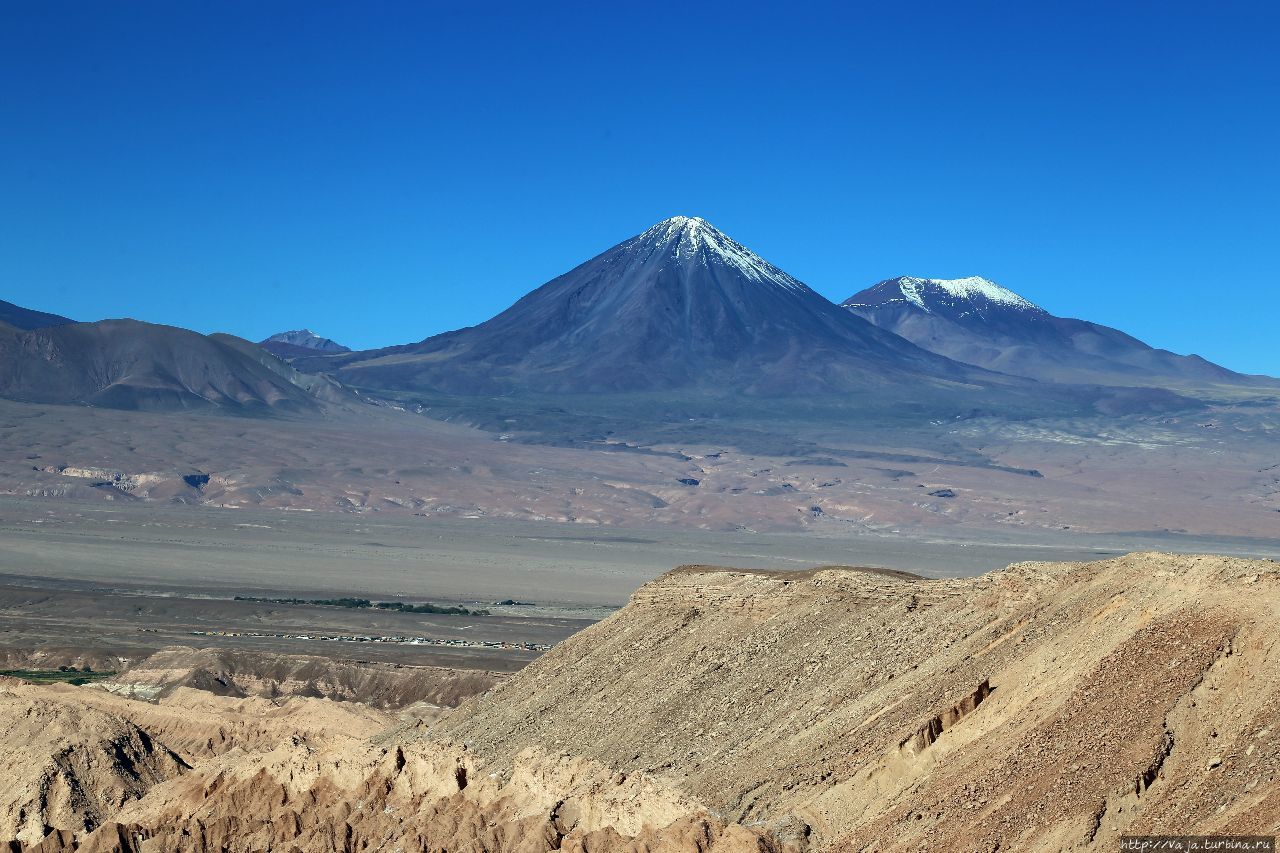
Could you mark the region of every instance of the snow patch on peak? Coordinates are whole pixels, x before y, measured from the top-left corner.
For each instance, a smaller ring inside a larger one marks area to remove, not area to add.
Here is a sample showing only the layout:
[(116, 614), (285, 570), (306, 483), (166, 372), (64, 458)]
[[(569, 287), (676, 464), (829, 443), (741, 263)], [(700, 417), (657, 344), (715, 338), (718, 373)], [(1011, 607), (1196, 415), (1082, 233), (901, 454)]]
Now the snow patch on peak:
[(805, 285), (726, 235), (700, 217), (674, 216), (658, 223), (636, 238), (623, 244), (622, 248), (647, 258), (658, 252), (667, 252), (678, 262), (697, 262), (703, 265), (725, 267), (756, 283), (774, 286), (795, 292), (803, 292), (809, 290)]
[(899, 279), (899, 287), (904, 299), (928, 311), (925, 294), (930, 291), (943, 293), (952, 298), (970, 301), (984, 301), (1023, 310), (1041, 312), (1041, 308), (1010, 290), (984, 278), (974, 276), (952, 280), (903, 277)]
[(899, 282), (899, 289), (903, 296), (906, 300), (927, 311), (929, 311), (920, 293), (922, 281), (918, 279), (904, 277)]
[(668, 226), (679, 228), (686, 227), (710, 226), (706, 220), (699, 217), (692, 217), (681, 215), (677, 215), (664, 220), (653, 227)]

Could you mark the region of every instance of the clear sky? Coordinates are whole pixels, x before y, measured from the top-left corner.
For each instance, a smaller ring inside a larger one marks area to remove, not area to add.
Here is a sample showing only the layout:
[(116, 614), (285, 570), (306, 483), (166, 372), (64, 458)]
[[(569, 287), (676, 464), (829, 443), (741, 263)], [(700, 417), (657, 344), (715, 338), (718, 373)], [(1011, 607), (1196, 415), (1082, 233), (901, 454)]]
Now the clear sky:
[(81, 319), (124, 316), (253, 338), (304, 325), (356, 348), (408, 342), (486, 319), (532, 288), (669, 215), (699, 215), (835, 301), (893, 275), (990, 277), (1055, 312), (1114, 325), (1161, 347), (1204, 355), (1234, 369), (1280, 375), (1280, 3), (1149, 2), (736, 3), (236, 2), (9, 2), (0, 36), (0, 298)]

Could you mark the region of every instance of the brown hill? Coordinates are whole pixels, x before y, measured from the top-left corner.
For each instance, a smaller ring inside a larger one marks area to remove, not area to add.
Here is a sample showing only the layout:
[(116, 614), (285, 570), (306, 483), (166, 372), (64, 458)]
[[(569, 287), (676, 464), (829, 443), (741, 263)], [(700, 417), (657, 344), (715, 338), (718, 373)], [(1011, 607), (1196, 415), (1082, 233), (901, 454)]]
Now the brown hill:
[(278, 702), (256, 698), (234, 699), (184, 687), (157, 703), (138, 702), (93, 689), (62, 686), (35, 686), (4, 677), (0, 681), (0, 790), (0, 843), (17, 841), (19, 850), (48, 836), (46, 846), (71, 845), (161, 782), (174, 779), (211, 758), (229, 753), (242, 761), (246, 755), (275, 748), (279, 743), (301, 738), (315, 745), (362, 741), (394, 722), (392, 717), (362, 705), (301, 698)]
[(561, 644), (514, 677), (432, 724), (405, 721), (368, 740), (291, 737), (268, 751), (231, 750), (196, 762), (192, 770), (155, 785), (92, 833), (49, 835), (43, 850), (392, 850), (589, 851), (1112, 850), (1120, 833), (1275, 833), (1280, 826), (1280, 566), (1271, 561), (1139, 554), (1090, 564), (1025, 563), (969, 580), (936, 580), (838, 567), (782, 575), (688, 566), (641, 588), (626, 609)]
[(55, 828), (82, 833), (95, 828), (124, 804), (140, 797), (158, 782), (175, 777), (188, 768), (176, 754), (158, 743), (134, 723), (97, 710), (78, 701), (62, 701), (55, 695), (14, 692), (7, 679), (0, 679), (0, 741), (5, 745), (0, 777), (6, 780), (0, 787), (0, 838), (37, 843)]

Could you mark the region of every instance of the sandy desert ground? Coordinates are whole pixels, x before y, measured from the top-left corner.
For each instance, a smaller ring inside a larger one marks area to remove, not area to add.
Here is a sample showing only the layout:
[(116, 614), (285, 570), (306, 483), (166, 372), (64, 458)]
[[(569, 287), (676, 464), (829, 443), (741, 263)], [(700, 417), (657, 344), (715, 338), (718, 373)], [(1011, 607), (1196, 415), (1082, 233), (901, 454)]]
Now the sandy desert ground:
[(368, 407), (357, 414), (338, 408), (323, 418), (261, 420), (210, 415), (181, 417), (70, 406), (40, 406), (0, 401), (0, 494), (113, 505), (137, 502), (387, 516), (563, 522), (584, 527), (673, 528), (734, 532), (813, 532), (837, 536), (910, 529), (1114, 533), (1174, 532), (1200, 536), (1276, 537), (1280, 529), (1280, 461), (1275, 452), (1280, 424), (1274, 399), (1220, 400), (1184, 414), (990, 419), (971, 412), (943, 421), (856, 407), (774, 412), (764, 405), (727, 417), (630, 420), (631, 408), (615, 410), (604, 424), (593, 411), (458, 413), (458, 418), (489, 419), (487, 431), (414, 413)]
[(1269, 554), (1280, 547), (1280, 539), (1194, 536), (1164, 532), (1094, 535), (1057, 530), (987, 532), (919, 529), (857, 533), (749, 533), (660, 528), (584, 528), (568, 525), (484, 519), (425, 518), (390, 515), (315, 514), (264, 509), (226, 510), (134, 502), (99, 504), (0, 497), (0, 574), (81, 581), (166, 593), (315, 597), (363, 593), (367, 597), (425, 597), (442, 601), (477, 604), (510, 598), (529, 600), (567, 615), (599, 616), (623, 604), (637, 586), (686, 561), (764, 569), (806, 568), (816, 564), (860, 564), (912, 570), (930, 576), (972, 575), (1025, 558), (1079, 559), (1159, 546), (1171, 550)]

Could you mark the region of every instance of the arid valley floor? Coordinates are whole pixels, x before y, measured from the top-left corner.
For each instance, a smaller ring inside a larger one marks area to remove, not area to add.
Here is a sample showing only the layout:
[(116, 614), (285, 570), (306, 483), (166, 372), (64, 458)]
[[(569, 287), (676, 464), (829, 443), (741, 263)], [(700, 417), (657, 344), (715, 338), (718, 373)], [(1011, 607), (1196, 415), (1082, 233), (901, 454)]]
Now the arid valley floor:
[[(115, 650), (128, 659), (174, 644), (461, 666), (511, 672), (540, 651), (624, 606), (633, 590), (678, 565), (691, 563), (769, 570), (801, 570), (823, 565), (864, 565), (909, 571), (923, 577), (972, 576), (1023, 560), (1089, 560), (1142, 550), (1280, 555), (1280, 539), (1198, 537), (1165, 533), (1096, 535), (1047, 530), (1034, 534), (963, 534), (954, 530), (836, 536), (788, 533), (756, 534), (678, 529), (591, 529), (547, 523), (201, 508), (129, 502), (96, 503), (0, 498), (0, 648)], [(435, 604), (491, 611), (485, 616), (431, 614), (280, 603), (280, 599), (327, 600), (345, 597)], [(413, 637), (430, 643), (323, 641), (325, 635)]]
[[(532, 522), (5, 497), (0, 500), (0, 653), (4, 792), (0, 799), (0, 832), (16, 850), (187, 851), (509, 850), (762, 851), (920, 849), (1108, 849), (1119, 833), (1187, 825), (1273, 833), (1278, 822), (1275, 651), (1280, 578), (1275, 561), (1124, 553), (1158, 549), (1280, 556), (1280, 541), (1168, 534), (984, 533), (921, 530), (843, 535), (582, 527)], [(346, 597), (466, 608), (468, 616), (317, 604)]]

